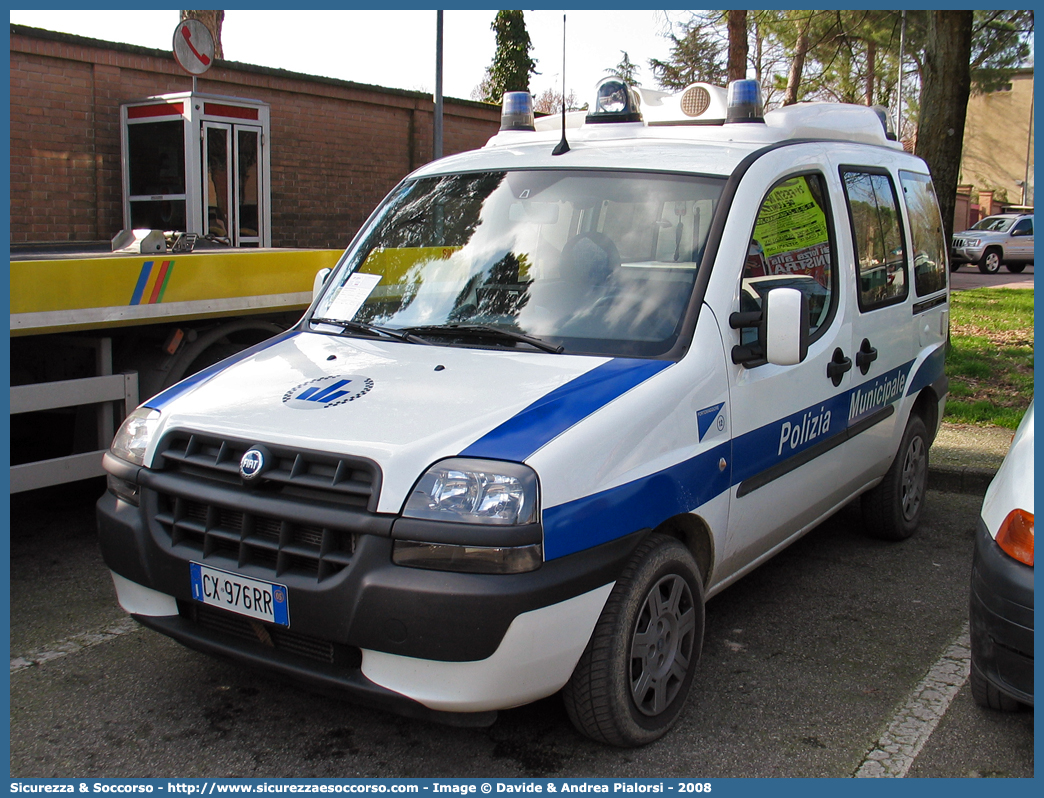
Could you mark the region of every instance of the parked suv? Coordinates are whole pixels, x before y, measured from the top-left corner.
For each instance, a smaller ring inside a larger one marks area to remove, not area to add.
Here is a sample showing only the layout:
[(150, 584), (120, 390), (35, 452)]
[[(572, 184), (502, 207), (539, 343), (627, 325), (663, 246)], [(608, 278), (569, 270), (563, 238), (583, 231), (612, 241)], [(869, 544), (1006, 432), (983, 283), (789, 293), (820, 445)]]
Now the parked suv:
[(955, 271), (964, 263), (977, 263), (980, 271), (985, 274), (994, 274), (998, 272), (1002, 263), (1013, 273), (1022, 273), (1027, 263), (1033, 263), (1033, 214), (1002, 214), (984, 218), (967, 230), (954, 234), (952, 241), (951, 270)]

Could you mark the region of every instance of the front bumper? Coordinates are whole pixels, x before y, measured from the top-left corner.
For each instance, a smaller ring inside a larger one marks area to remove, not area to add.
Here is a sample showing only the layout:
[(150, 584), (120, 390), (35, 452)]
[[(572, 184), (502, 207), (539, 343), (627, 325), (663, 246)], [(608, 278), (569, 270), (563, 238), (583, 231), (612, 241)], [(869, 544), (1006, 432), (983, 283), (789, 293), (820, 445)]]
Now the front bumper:
[(959, 248), (951, 248), (950, 257), (951, 262), (962, 263), (978, 263), (981, 258), (984, 251), (985, 247), (970, 248), (963, 247)]
[(1033, 676), (1034, 608), (1033, 569), (1011, 558), (1000, 549), (980, 518), (976, 539), (971, 579), (970, 624), (973, 662), (991, 684), (1003, 693), (1020, 702), (1032, 706), (1034, 702)]
[[(350, 693), (362, 702), (413, 715), (431, 710), (474, 713), (521, 704), (553, 693), (564, 684), (580, 656), (614, 582), (643, 533), (639, 532), (584, 552), (546, 562), (530, 573), (499, 575), (442, 572), (397, 566), (390, 560), (397, 520), (357, 535), (349, 564), (337, 573), (318, 579), (293, 572), (277, 574), (254, 564), (241, 565), (222, 551), (207, 552), (171, 538), (156, 520), (155, 496), (143, 489), (139, 508), (107, 493), (96, 505), (103, 558), (115, 575), (122, 606), (142, 623), (193, 648), (279, 672), (322, 689)], [(261, 624), (268, 634), (252, 632), (249, 620), (199, 603), (192, 599), (189, 565), (192, 561), (287, 586), (291, 629)], [(423, 522), (409, 522), (406, 537), (423, 539)]]

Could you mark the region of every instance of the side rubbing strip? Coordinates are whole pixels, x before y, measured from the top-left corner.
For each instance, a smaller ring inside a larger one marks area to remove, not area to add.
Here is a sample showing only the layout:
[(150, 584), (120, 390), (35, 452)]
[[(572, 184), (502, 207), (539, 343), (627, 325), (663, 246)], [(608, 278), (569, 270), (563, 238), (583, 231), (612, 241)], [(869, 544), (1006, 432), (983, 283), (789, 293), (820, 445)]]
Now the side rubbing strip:
[(836, 435), (801, 452), (741, 482), (737, 490), (737, 498), (745, 496), (828, 452), (893, 415), (895, 411), (894, 405), (888, 405)]
[(946, 303), (947, 299), (945, 293), (938, 296), (921, 302), (914, 305), (912, 311), (913, 315), (917, 315), (935, 307)]

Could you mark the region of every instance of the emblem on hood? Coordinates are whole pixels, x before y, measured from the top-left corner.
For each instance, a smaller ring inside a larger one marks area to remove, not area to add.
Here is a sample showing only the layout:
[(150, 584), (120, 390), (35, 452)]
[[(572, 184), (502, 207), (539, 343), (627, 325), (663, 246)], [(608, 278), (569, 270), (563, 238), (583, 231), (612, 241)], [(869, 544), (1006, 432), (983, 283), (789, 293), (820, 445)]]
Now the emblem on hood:
[(297, 409), (316, 409), (333, 407), (357, 400), (367, 394), (374, 387), (374, 381), (368, 377), (357, 375), (345, 375), (343, 376), (325, 376), (300, 384), (286, 393), (282, 399), (284, 404)]
[(240, 475), (244, 481), (251, 481), (258, 477), (265, 469), (268, 464), (267, 457), (267, 451), (262, 447), (252, 447), (244, 453), (240, 461), (239, 470)]

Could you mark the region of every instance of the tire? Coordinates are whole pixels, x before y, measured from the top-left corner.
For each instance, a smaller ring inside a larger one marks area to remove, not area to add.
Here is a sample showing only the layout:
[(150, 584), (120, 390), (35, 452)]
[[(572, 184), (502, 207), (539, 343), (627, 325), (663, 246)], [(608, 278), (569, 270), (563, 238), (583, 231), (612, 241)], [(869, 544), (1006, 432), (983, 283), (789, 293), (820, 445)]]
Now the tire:
[(594, 740), (619, 747), (634, 747), (650, 743), (665, 734), (676, 722), (684, 706), (701, 652), (704, 628), (703, 579), (689, 550), (675, 538), (654, 533), (639, 545), (610, 594), (590, 640), (562, 694), (568, 715), (578, 730)]
[(1023, 705), (1015, 699), (1003, 693), (989, 682), (983, 674), (977, 664), (973, 653), (970, 670), (970, 683), (973, 700), (981, 707), (1004, 712), (1013, 712), (1021, 710)]
[(1001, 251), (995, 248), (989, 248), (984, 253), (977, 266), (982, 274), (995, 274), (999, 272), (1002, 263), (1001, 256)]
[(951, 273), (956, 272), (962, 267), (962, 263), (951, 261), (949, 268)]
[(1018, 274), (1023, 272), (1026, 267), (1026, 263), (1009, 263), (1005, 265), (1009, 272)]
[(918, 415), (911, 415), (896, 456), (880, 485), (862, 495), (862, 511), (867, 532), (872, 536), (883, 540), (898, 541), (906, 539), (913, 535), (917, 528), (924, 504), (928, 471), (928, 437), (924, 423)]

